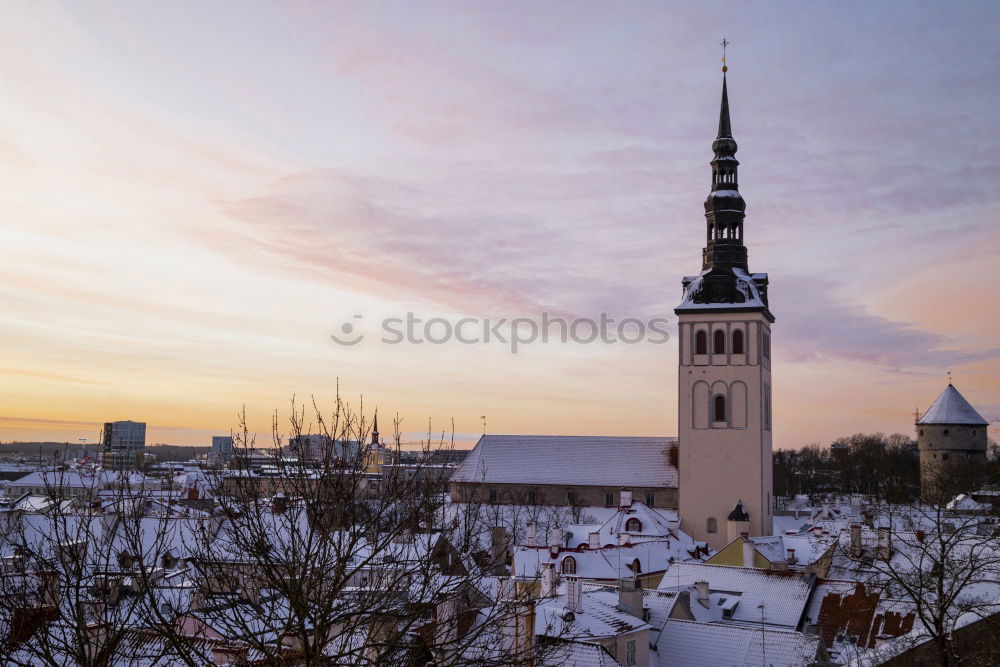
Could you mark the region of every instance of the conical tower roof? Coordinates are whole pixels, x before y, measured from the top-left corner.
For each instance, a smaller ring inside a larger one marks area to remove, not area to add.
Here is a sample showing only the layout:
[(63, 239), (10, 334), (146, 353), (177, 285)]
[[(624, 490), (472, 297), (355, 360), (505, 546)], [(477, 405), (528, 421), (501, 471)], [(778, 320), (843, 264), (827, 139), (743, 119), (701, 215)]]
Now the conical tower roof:
[(963, 425), (988, 425), (988, 423), (957, 390), (950, 382), (945, 389), (931, 406), (917, 422), (918, 425), (948, 424)]

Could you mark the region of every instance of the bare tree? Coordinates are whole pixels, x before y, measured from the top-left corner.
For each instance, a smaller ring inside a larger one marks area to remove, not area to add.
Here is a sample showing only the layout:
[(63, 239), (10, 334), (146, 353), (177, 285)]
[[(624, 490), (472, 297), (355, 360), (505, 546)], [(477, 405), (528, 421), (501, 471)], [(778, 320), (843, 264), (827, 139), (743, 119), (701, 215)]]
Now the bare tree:
[(1000, 612), (1000, 539), (978, 514), (962, 514), (938, 505), (883, 506), (875, 511), (878, 521), (874, 528), (853, 527), (851, 540), (842, 544), (839, 556), (846, 571), (884, 599), (902, 600), (913, 615), (913, 629), (887, 649), (895, 653), (920, 645), (933, 645), (934, 662), (941, 665), (994, 664), (1000, 658), (991, 642), (956, 641), (956, 631), (979, 620), (994, 617)]

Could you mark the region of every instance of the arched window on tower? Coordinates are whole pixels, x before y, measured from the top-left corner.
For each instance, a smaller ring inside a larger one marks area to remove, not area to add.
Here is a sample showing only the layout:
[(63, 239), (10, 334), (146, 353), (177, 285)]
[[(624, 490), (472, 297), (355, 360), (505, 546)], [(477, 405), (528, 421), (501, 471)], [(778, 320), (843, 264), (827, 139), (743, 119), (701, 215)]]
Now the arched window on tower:
[(707, 520), (707, 524), (706, 528), (708, 533), (714, 533), (718, 532), (717, 518), (713, 517), (709, 517)]
[(714, 397), (713, 406), (713, 411), (714, 421), (718, 422), (722, 422), (726, 421), (726, 398), (722, 395), (718, 395)]
[(698, 330), (695, 335), (695, 354), (707, 354), (707, 333), (703, 330)]
[(733, 331), (732, 340), (732, 354), (744, 354), (744, 335), (742, 329), (737, 329)]
[(725, 354), (725, 332), (720, 329), (714, 332), (713, 354)]

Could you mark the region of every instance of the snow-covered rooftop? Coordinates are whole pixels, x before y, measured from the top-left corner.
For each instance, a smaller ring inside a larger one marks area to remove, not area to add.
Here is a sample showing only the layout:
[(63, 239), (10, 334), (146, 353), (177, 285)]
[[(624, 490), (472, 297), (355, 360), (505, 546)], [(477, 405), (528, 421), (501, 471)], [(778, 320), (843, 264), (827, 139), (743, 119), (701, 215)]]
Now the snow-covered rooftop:
[(669, 449), (677, 443), (676, 438), (653, 437), (540, 436), (536, 435), (484, 435), (451, 477), (453, 482), (555, 485), (610, 486), (676, 488), (678, 481), (677, 469), (669, 464)]
[(759, 628), (734, 626), (729, 624), (707, 623), (675, 619), (669, 619), (662, 630), (657, 645), (657, 653), (668, 658), (660, 663), (680, 667), (701, 667), (705, 665), (723, 665), (746, 666), (766, 664), (775, 667), (798, 667), (812, 662), (818, 650), (818, 637), (790, 631), (777, 630), (769, 628), (762, 632)]
[(658, 590), (684, 590), (700, 581), (708, 581), (710, 591), (739, 595), (741, 602), (733, 612), (732, 621), (761, 624), (762, 608), (767, 625), (795, 628), (802, 616), (811, 585), (797, 572), (764, 570), (749, 568), (675, 561), (668, 569), (658, 586)]
[(918, 425), (948, 424), (969, 425), (988, 425), (987, 421), (977, 412), (952, 384), (949, 384), (931, 406), (917, 422)]

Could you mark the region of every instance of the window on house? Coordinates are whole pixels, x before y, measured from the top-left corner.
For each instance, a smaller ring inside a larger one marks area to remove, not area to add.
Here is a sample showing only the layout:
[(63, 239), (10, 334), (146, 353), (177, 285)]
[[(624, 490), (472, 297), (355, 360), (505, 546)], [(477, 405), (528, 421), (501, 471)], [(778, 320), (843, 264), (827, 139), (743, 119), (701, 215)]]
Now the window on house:
[(574, 505), (576, 500), (575, 492), (571, 489), (566, 491), (566, 502), (570, 505)]
[(655, 494), (652, 492), (647, 492), (645, 495), (645, 504), (651, 508), (655, 506)]
[(537, 498), (536, 489), (532, 488), (529, 488), (527, 494), (527, 500), (528, 504), (533, 505), (537, 503)]
[(918, 432), (919, 436), (923, 436), (924, 434), (924, 432), (921, 428)]
[(636, 518), (630, 518), (626, 523), (625, 528), (626, 532), (642, 532), (642, 525), (640, 520)]
[(497, 500), (497, 489), (493, 487), (490, 487), (488, 492), (489, 502), (494, 504)]
[(713, 354), (725, 354), (725, 332), (720, 329), (714, 332)]
[(949, 434), (949, 430), (948, 429), (944, 429), (943, 431), (943, 435), (947, 436)]
[(737, 329), (733, 332), (732, 339), (732, 354), (744, 354), (744, 335), (742, 329)]
[(770, 359), (770, 337), (768, 333), (764, 333), (762, 336), (762, 340), (763, 356), (766, 359)]
[(570, 575), (576, 574), (576, 563), (575, 559), (571, 556), (566, 556), (563, 560), (561, 564), (561, 571), (563, 574)]
[(604, 498), (605, 506), (609, 507), (613, 507), (615, 504), (615, 495), (613, 491), (605, 490)]
[(703, 330), (696, 331), (695, 340), (695, 354), (707, 354), (707, 333)]
[(718, 528), (717, 519), (714, 517), (709, 517), (707, 520), (707, 524), (706, 528), (708, 533), (714, 533), (718, 532)]
[(714, 399), (714, 421), (719, 422), (726, 421), (726, 398), (722, 395), (717, 395)]
[(628, 640), (626, 644), (626, 666), (631, 667), (637, 665), (637, 644), (636, 640)]
[(942, 459), (944, 460), (948, 460), (949, 458), (949, 454), (945, 453), (946, 454), (942, 454)]

